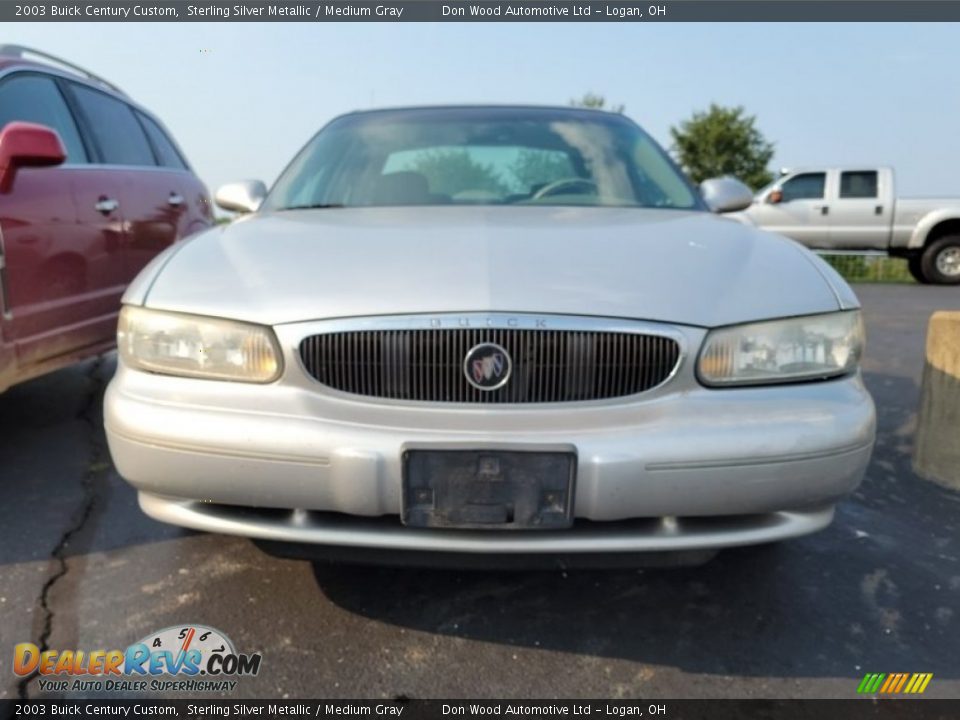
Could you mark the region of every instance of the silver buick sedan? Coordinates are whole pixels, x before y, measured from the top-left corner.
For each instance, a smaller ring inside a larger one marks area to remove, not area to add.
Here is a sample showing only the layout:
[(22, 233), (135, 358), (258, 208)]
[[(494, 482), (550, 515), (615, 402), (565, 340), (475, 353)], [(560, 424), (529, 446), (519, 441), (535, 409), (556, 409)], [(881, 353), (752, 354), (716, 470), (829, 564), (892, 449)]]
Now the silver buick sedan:
[(652, 139), (623, 115), (569, 108), (441, 107), (358, 112), (335, 119), (310, 140), (268, 193), (262, 183), (247, 181), (220, 188), (218, 204), (247, 215), (168, 249), (141, 273), (125, 295), (118, 333), (119, 366), (106, 394), (105, 421), (111, 454), (121, 475), (137, 488), (143, 512), (160, 521), (312, 550), (455, 559), (494, 557), (509, 560), (702, 550), (783, 540), (822, 529), (832, 521), (835, 504), (860, 483), (874, 443), (875, 408), (859, 374), (863, 329), (858, 299), (831, 267), (795, 242), (720, 217), (751, 202), (750, 191), (731, 178), (708, 181), (696, 190)]

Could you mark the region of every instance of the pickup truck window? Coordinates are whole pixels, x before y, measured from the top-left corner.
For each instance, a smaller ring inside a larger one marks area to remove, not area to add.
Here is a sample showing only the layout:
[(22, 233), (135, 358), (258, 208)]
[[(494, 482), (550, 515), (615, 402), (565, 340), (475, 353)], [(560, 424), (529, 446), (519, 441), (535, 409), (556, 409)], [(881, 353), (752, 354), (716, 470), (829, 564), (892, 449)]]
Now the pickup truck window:
[(868, 198), (876, 198), (878, 195), (878, 173), (875, 171), (850, 171), (841, 173), (840, 192), (840, 198), (845, 199)]
[(34, 74), (17, 74), (0, 83), (0, 128), (13, 121), (33, 122), (49, 127), (57, 131), (63, 141), (67, 154), (67, 163), (74, 164), (87, 163), (87, 156), (78, 129), (65, 101), (53, 80), (48, 77)]
[(812, 199), (822, 199), (824, 195), (826, 173), (805, 173), (792, 177), (781, 186), (783, 196), (781, 202), (788, 202), (793, 200)]

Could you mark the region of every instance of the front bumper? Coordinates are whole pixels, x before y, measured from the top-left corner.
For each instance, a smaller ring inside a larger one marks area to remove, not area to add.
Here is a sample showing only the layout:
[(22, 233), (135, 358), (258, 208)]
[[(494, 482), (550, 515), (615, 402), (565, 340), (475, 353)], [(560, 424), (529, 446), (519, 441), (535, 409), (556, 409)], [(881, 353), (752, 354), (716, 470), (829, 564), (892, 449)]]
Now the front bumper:
[[(110, 450), (119, 473), (139, 490), (142, 509), (156, 519), (198, 529), (274, 540), (364, 547), (478, 553), (626, 552), (693, 549), (768, 542), (812, 532), (830, 524), (833, 504), (859, 484), (873, 448), (875, 416), (873, 404), (859, 377), (791, 386), (713, 390), (686, 385), (682, 391), (656, 391), (639, 397), (558, 407), (414, 407), (332, 395), (305, 384), (250, 385), (158, 376), (131, 370), (121, 364), (105, 398), (105, 421)], [(408, 529), (399, 524), (402, 451), (412, 448), (485, 448), (575, 451), (578, 459), (574, 529), (556, 532), (446, 531)]]

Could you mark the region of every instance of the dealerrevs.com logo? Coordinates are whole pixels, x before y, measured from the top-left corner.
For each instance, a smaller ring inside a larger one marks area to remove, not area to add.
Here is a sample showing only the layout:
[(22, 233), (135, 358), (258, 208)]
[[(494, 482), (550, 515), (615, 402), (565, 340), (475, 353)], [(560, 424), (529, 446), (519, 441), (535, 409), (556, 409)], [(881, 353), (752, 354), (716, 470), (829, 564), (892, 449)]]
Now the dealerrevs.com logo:
[(224, 633), (207, 626), (194, 624), (169, 627), (147, 636), (123, 650), (42, 650), (33, 643), (20, 643), (14, 647), (13, 672), (22, 677), (39, 674), (40, 691), (138, 691), (161, 692), (233, 691), (240, 677), (258, 675), (262, 657), (259, 653), (244, 654), (236, 652), (233, 643)]

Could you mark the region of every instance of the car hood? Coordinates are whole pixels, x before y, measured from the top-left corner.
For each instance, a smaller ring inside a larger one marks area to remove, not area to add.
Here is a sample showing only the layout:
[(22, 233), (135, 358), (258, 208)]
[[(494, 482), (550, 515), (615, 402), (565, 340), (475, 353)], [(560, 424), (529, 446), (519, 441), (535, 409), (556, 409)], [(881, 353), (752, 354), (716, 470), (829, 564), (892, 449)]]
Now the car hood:
[(154, 308), (240, 319), (271, 325), (307, 320), (372, 315), (485, 311), (590, 315), (650, 320), (709, 327), (761, 319), (838, 310), (841, 304), (810, 253), (794, 242), (707, 213), (652, 209), (548, 207), (411, 207), (286, 211), (248, 217), (202, 234), (182, 244), (141, 276), (125, 298)]

